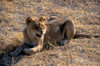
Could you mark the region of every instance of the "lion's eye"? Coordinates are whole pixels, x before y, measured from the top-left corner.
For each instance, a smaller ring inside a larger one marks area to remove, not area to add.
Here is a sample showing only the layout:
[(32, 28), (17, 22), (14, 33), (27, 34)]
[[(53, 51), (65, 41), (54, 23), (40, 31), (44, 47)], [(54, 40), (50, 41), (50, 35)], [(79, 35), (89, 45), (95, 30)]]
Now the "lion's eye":
[(38, 31), (39, 27), (38, 25), (34, 25), (34, 27), (33, 25), (34, 29), (37, 29)]

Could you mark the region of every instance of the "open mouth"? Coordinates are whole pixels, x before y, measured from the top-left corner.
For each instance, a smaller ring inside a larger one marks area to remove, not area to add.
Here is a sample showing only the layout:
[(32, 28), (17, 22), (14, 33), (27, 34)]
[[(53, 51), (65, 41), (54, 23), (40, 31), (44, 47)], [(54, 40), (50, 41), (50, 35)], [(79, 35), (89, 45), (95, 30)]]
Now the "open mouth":
[(40, 34), (36, 34), (37, 37), (41, 38), (42, 35)]

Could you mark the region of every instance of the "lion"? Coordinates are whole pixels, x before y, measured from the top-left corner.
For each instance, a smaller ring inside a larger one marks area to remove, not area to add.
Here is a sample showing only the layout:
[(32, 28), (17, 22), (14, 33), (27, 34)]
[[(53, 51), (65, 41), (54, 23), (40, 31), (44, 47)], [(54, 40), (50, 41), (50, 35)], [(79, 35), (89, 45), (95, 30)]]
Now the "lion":
[(69, 20), (60, 19), (56, 19), (49, 22), (46, 22), (46, 17), (42, 16), (40, 19), (36, 18), (28, 17), (26, 20), (26, 26), (23, 32), (24, 40), (23, 39), (23, 44), (20, 46), (14, 51), (9, 54), (12, 56), (18, 56), (20, 52), (21, 54), (22, 50), (25, 54), (32, 54), (40, 51), (43, 47), (44, 46), (50, 41), (53, 42), (57, 42), (58, 45), (61, 46), (65, 45), (66, 43), (70, 42), (70, 41), (73, 37), (75, 34), (75, 30), (73, 22)]
[[(9, 54), (12, 56), (17, 56), (22, 52), (24, 52), (26, 54), (33, 54), (37, 52), (42, 51), (40, 50), (48, 44), (48, 42), (52, 42), (53, 45), (56, 41), (56, 43), (58, 46), (63, 46), (71, 41), (72, 38), (76, 36), (76, 38), (79, 37), (87, 37), (91, 38), (91, 35), (79, 35), (75, 34), (76, 32), (75, 25), (72, 20), (70, 20), (62, 18), (63, 19), (58, 18), (50, 21), (51, 22), (47, 22), (46, 17), (42, 16), (39, 20), (39, 18), (35, 18), (29, 17), (26, 19), (26, 26), (23, 32), (24, 40), (23, 39), (23, 44), (20, 46), (14, 51)], [(100, 36), (93, 36), (96, 37), (100, 37)]]
[(24, 52), (26, 54), (32, 54), (38, 52), (42, 49), (43, 45), (44, 37), (45, 34), (47, 29), (46, 23), (46, 19), (43, 15), (40, 19), (38, 18), (28, 17), (26, 20), (26, 26), (24, 30), (23, 31), (24, 41), (23, 39), (23, 44), (20, 46), (14, 51), (9, 54), (12, 56), (17, 56), (22, 52)]

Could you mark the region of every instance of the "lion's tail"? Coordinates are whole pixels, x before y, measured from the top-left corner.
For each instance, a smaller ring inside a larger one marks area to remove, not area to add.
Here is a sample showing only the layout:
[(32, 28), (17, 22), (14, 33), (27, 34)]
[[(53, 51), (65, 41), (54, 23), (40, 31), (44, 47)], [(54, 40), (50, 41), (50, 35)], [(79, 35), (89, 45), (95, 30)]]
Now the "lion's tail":
[(93, 37), (96, 38), (100, 38), (100, 35), (92, 35), (80, 34), (74, 34), (76, 35), (72, 38), (89, 38)]

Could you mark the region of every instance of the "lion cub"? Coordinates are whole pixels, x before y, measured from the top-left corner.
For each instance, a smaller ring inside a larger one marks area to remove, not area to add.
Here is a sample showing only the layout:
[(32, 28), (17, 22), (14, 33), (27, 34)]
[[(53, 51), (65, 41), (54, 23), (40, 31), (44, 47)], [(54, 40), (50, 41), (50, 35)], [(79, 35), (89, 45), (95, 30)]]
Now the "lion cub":
[(44, 35), (46, 32), (47, 28), (46, 24), (46, 20), (45, 17), (41, 17), (40, 19), (36, 18), (28, 17), (26, 20), (26, 26), (23, 32), (24, 40), (22, 45), (20, 46), (14, 51), (9, 54), (12, 56), (18, 56), (20, 52), (21, 54), (22, 50), (25, 54), (32, 54), (37, 52), (41, 50), (43, 46), (44, 36)]
[(50, 41), (51, 41), (53, 45), (55, 41), (56, 42), (57, 42), (58, 45), (62, 46), (70, 41), (73, 37), (75, 33), (75, 30), (73, 22), (69, 20), (61, 19), (56, 19), (49, 22), (46, 22), (46, 18), (44, 17), (39, 18), (41, 19), (35, 18), (30, 18), (30, 17), (26, 19), (26, 27), (23, 32), (24, 38), (23, 45), (17, 48), (15, 51), (10, 53), (11, 56), (15, 56), (20, 55), (18, 54), (22, 52), (20, 51), (22, 51), (27, 54), (31, 54), (35, 53), (39, 51), (43, 48), (43, 44), (45, 46)]

